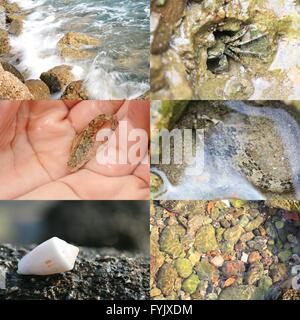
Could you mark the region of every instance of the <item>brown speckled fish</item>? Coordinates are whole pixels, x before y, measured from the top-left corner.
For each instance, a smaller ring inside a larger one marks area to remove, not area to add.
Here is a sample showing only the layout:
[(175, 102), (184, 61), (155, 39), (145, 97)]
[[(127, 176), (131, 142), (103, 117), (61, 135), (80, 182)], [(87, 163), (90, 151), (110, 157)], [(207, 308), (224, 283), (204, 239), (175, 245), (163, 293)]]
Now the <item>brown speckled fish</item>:
[(69, 159), (67, 163), (68, 168), (71, 172), (75, 172), (90, 160), (95, 153), (96, 136), (98, 132), (106, 123), (110, 123), (110, 129), (115, 130), (119, 122), (111, 115), (100, 114), (90, 122), (86, 128), (80, 133), (76, 135), (72, 143)]

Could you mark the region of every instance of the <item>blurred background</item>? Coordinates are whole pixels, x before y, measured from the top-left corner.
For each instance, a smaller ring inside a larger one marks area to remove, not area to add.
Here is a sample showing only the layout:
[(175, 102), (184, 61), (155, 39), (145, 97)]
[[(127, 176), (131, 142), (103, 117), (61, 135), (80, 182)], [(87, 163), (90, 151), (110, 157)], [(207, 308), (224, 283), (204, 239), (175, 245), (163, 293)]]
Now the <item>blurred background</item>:
[(54, 236), (59, 237), (66, 241), (80, 246), (97, 247), (107, 247), (134, 252), (142, 252), (149, 255), (149, 201), (0, 201), (0, 243), (9, 243), (22, 245), (42, 242)]

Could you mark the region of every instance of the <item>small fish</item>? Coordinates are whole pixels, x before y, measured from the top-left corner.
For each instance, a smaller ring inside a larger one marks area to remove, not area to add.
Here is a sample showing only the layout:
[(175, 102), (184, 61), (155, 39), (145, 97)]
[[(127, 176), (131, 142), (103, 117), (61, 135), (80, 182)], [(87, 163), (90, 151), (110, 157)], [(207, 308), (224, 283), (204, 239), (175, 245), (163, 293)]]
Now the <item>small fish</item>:
[(90, 122), (86, 128), (80, 133), (76, 135), (72, 143), (69, 159), (67, 163), (68, 168), (71, 172), (75, 172), (90, 160), (95, 153), (96, 136), (98, 132), (106, 123), (110, 123), (110, 128), (113, 130), (117, 129), (118, 121), (111, 115), (100, 114)]

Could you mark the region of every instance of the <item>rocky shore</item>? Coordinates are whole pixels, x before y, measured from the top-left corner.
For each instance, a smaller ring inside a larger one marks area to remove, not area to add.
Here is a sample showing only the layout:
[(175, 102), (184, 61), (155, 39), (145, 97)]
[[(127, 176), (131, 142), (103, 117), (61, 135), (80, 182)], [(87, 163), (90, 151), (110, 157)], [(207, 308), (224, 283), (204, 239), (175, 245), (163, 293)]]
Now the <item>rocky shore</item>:
[(122, 253), (115, 250), (80, 248), (80, 253), (78, 257), (73, 270), (62, 274), (47, 276), (24, 276), (18, 275), (16, 271), (18, 262), (30, 249), (30, 247), (17, 247), (10, 245), (0, 245), (0, 299), (34, 299), (51, 300), (61, 299), (65, 300), (82, 299), (102, 300), (131, 299), (141, 300), (148, 299), (149, 291), (149, 261), (147, 257), (139, 255), (134, 255), (127, 253)]
[[(300, 221), (299, 213), (281, 208), (281, 203), (277, 202), (251, 201), (229, 200), (225, 201), (154, 201), (151, 210), (151, 240), (150, 277), (151, 289), (150, 294), (153, 299), (212, 300), (272, 300), (283, 299), (296, 300), (300, 299), (299, 289), (300, 249), (299, 243)], [(284, 208), (299, 208), (299, 202), (293, 203), (284, 203)]]
[(57, 44), (57, 53), (65, 63), (56, 66), (42, 73), (38, 79), (31, 79), (27, 77), (26, 72), (22, 74), (18, 69), (18, 65), (21, 61), (21, 57), (16, 57), (12, 51), (10, 40), (11, 36), (16, 37), (22, 33), (24, 21), (28, 12), (25, 12), (15, 3), (8, 2), (7, 0), (0, 0), (0, 99), (21, 100), (44, 100), (51, 99), (52, 94), (59, 94), (61, 100), (84, 100), (91, 99), (85, 87), (85, 82), (81, 79), (76, 79), (72, 71), (72, 66), (67, 63), (69, 61), (75, 61), (90, 58), (96, 55), (97, 47), (102, 43), (99, 39), (80, 32), (68, 32), (60, 38)]

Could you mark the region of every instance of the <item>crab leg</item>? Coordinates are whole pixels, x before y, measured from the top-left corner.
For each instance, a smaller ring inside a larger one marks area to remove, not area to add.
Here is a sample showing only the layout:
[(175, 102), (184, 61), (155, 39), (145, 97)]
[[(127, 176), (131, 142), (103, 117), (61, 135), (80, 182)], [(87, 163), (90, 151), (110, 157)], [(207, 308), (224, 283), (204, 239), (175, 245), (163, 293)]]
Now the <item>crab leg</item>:
[(243, 46), (252, 42), (260, 39), (268, 35), (268, 33), (264, 33), (259, 35), (258, 36), (251, 39), (240, 42), (237, 43), (238, 46)]
[(240, 39), (247, 33), (248, 29), (248, 27), (245, 27), (238, 32), (232, 37), (225, 42), (226, 43), (232, 43)]
[(228, 49), (230, 48), (226, 48), (224, 52), (224, 53), (230, 57), (237, 62), (241, 63), (241, 61), (239, 57), (230, 49), (232, 48)]
[(230, 45), (229, 49), (233, 52), (237, 54), (251, 55), (256, 56), (261, 58), (262, 56), (262, 54), (260, 53), (255, 52), (248, 50), (241, 50), (240, 48), (232, 47)]

